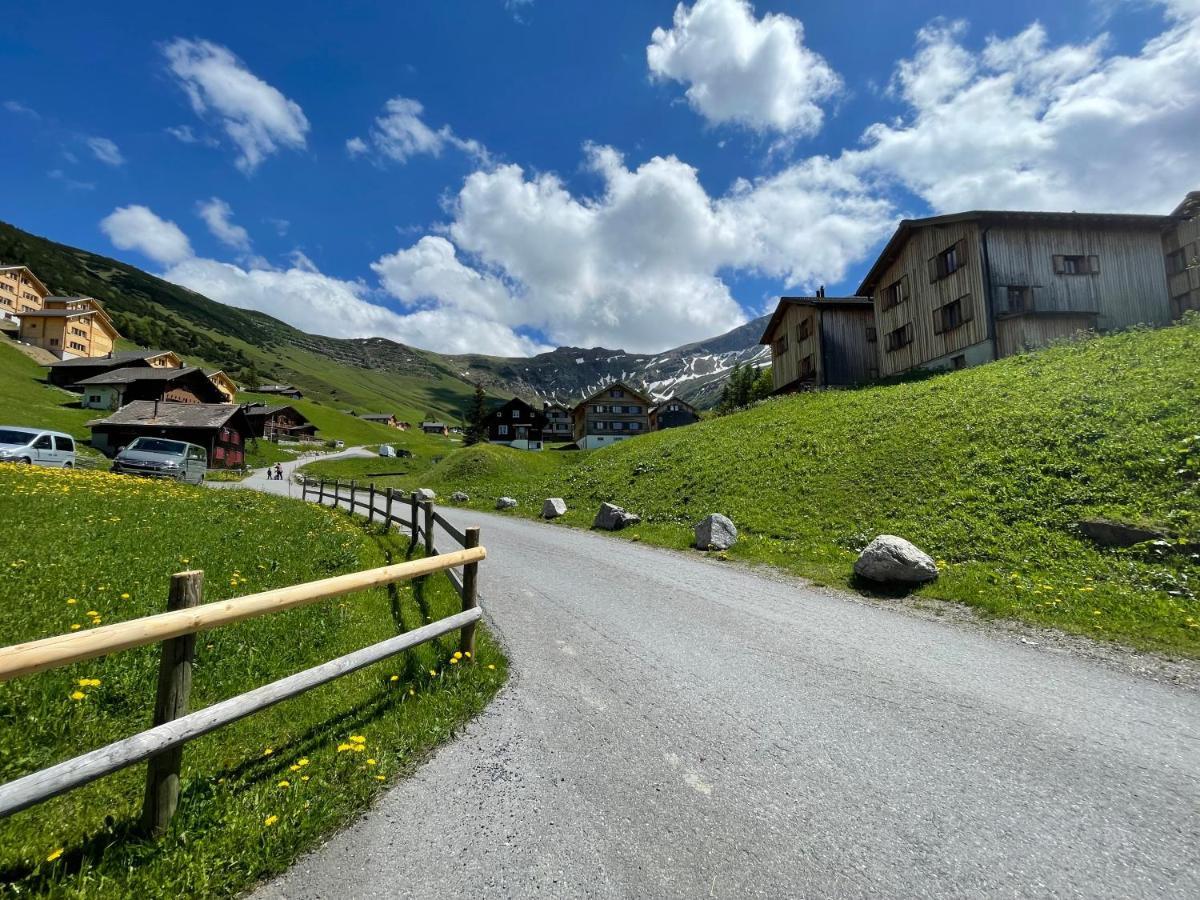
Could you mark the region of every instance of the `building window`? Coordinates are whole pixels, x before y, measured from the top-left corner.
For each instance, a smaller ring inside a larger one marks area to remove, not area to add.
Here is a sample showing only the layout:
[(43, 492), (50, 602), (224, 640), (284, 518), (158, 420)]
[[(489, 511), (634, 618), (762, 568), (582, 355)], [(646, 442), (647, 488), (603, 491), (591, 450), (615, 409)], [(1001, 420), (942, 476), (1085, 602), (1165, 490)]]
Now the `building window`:
[(965, 369), (967, 366), (965, 355), (959, 354), (951, 358), (951, 365), (953, 370), (958, 370)]
[(598, 404), (593, 406), (593, 414), (603, 414), (605, 411), (605, 406)]
[(801, 358), (800, 371), (800, 378), (810, 377), (815, 374), (815, 368), (812, 354)]
[(910, 294), (908, 274), (905, 274), (882, 291), (880, 297), (882, 309), (890, 309), (907, 300)]
[(678, 411), (680, 407), (676, 404), (671, 404), (669, 405), (668, 406), (668, 411), (673, 411), (671, 412)]
[(933, 310), (934, 330), (935, 334), (951, 331), (973, 319), (973, 307), (971, 295), (968, 294)]
[(101, 404), (101, 395), (89, 395), (88, 400), (89, 404)]
[(913, 337), (913, 327), (911, 322), (909, 322), (889, 332), (886, 336), (886, 350), (889, 352), (895, 351), (912, 343)]
[(1100, 270), (1098, 256), (1076, 255), (1054, 255), (1053, 260), (1055, 273), (1066, 275), (1081, 275), (1098, 274)]
[(797, 337), (798, 341), (803, 341), (812, 335), (812, 318), (805, 318), (797, 327)]
[(615, 389), (610, 392), (610, 396), (614, 398), (623, 398), (624, 394), (622, 390)]
[(1031, 287), (1011, 285), (1006, 287), (1006, 313), (1015, 314), (1032, 311), (1033, 307), (1033, 292)]
[(520, 413), (519, 409), (513, 409), (511, 418), (515, 419), (519, 418)]
[(86, 350), (85, 345), (76, 341), (69, 342), (69, 347), (82, 352)]
[(607, 426), (607, 422), (603, 421), (598, 421), (594, 423), (595, 425), (595, 429), (598, 431), (606, 430)]
[(962, 238), (953, 245), (929, 260), (929, 279), (932, 283), (944, 278), (965, 267), (967, 259), (966, 240)]
[(52, 346), (59, 346), (59, 338), (50, 338), (48, 343)]
[(780, 356), (786, 353), (788, 349), (788, 337), (786, 333), (782, 333), (776, 341), (772, 344), (774, 356)]
[(612, 430), (622, 430), (626, 424), (618, 420), (612, 423)]
[(508, 435), (509, 431), (509, 426), (506, 424), (499, 424), (497, 430), (499, 435), (504, 436)]
[(629, 430), (633, 431), (640, 430), (641, 427), (641, 423), (636, 421), (628, 423)]
[(866, 326), (866, 339), (868, 343), (877, 343), (877, 330), (875, 326)]

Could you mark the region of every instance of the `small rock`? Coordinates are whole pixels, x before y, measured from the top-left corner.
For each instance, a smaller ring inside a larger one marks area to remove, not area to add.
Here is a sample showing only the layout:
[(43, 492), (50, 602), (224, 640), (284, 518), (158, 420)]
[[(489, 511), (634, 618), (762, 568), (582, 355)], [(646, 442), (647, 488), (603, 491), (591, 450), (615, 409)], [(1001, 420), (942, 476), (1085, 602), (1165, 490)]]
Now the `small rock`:
[(565, 514), (567, 510), (567, 506), (564, 499), (560, 498), (548, 498), (544, 501), (541, 516), (546, 519), (551, 519), (559, 517)]
[(614, 531), (641, 522), (640, 516), (628, 512), (621, 507), (606, 502), (601, 505), (593, 523), (593, 528)]
[(514, 508), (518, 505), (516, 499), (509, 497), (499, 497), (496, 502), (496, 509), (509, 509)]
[(1075, 523), (1080, 532), (1097, 544), (1106, 547), (1129, 547), (1143, 542), (1167, 538), (1167, 531), (1100, 518), (1082, 519)]
[(727, 550), (736, 542), (738, 535), (736, 527), (729, 518), (721, 514), (710, 514), (695, 525), (695, 546), (702, 550)]
[(932, 558), (905, 539), (891, 535), (879, 535), (862, 552), (853, 567), (855, 574), (862, 578), (881, 583), (918, 584), (934, 580), (939, 574)]
[(469, 495), (461, 491), (455, 491), (451, 496), (452, 502), (461, 503), (469, 502)]
[(436, 493), (432, 490), (427, 488), (423, 488), (416, 491), (417, 499), (423, 501), (432, 501), (436, 499)]

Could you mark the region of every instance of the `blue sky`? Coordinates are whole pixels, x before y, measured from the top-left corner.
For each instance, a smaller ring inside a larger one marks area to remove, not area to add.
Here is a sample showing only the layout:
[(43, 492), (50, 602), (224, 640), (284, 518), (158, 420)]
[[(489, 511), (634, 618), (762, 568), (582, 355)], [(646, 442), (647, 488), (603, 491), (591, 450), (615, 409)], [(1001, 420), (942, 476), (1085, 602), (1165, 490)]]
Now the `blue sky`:
[(340, 335), (380, 334), (430, 349), (518, 354), (566, 343), (652, 351), (718, 333), (764, 311), (774, 297), (827, 285), (830, 294), (850, 292), (900, 217), (979, 207), (1168, 211), (1186, 190), (1200, 188), (1200, 0), (1074, 0), (985, 4), (859, 2), (851, 15), (838, 4), (698, 0), (694, 2), (444, 1), (381, 4), (247, 3), (166, 4), (0, 4), (7, 27), (0, 112), (14, 136), (0, 147), (6, 186), (0, 217), (36, 234), (117, 257), (232, 304), (262, 309), (308, 330)]

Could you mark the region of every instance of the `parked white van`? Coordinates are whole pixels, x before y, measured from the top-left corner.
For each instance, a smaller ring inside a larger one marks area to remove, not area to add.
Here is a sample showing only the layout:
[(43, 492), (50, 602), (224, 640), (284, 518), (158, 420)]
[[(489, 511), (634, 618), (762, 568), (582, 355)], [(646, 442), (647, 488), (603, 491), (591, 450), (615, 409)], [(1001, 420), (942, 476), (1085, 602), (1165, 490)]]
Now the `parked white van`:
[(75, 441), (70, 435), (59, 432), (15, 426), (0, 426), (0, 462), (41, 465), (50, 467), (73, 468), (76, 462)]

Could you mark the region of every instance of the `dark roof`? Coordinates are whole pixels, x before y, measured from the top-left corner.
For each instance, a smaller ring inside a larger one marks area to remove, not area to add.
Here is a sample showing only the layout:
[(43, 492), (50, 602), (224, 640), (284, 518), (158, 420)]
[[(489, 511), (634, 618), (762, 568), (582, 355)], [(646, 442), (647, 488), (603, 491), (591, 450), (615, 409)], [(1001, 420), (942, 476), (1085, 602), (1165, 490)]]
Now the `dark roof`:
[(825, 308), (837, 308), (841, 309), (871, 307), (873, 303), (869, 297), (820, 297), (806, 296), (802, 297), (781, 297), (777, 306), (758, 344), (771, 344), (770, 337), (780, 323), (787, 307), (791, 305), (798, 305)]
[(46, 309), (34, 311), (25, 311), (18, 314), (21, 318), (40, 317), (69, 318), (95, 314), (99, 310), (88, 308), (90, 309)]
[(1178, 218), (1191, 219), (1200, 214), (1200, 191), (1190, 191), (1172, 213), (1173, 217)]
[(363, 414), (358, 416), (360, 419), (370, 421), (387, 421), (395, 419), (395, 416), (391, 414)]
[(288, 405), (278, 405), (268, 406), (260, 404), (249, 404), (242, 407), (247, 416), (252, 417), (262, 417), (272, 415), (285, 410), (294, 408)]
[(253, 388), (254, 392), (265, 393), (270, 393), (288, 391), (297, 391), (295, 387), (289, 384), (266, 384)]
[(167, 368), (147, 367), (123, 367), (81, 380), (78, 385), (128, 384), (145, 381), (172, 381), (182, 377), (190, 377), (194, 374), (204, 375), (198, 367)]
[(143, 426), (159, 428), (213, 429), (222, 427), (235, 417), (246, 418), (241, 407), (233, 404), (198, 404), (146, 401), (133, 401), (106, 418), (88, 423), (89, 427), (116, 426)]
[(136, 351), (115, 351), (109, 355), (102, 357), (83, 357), (59, 361), (49, 365), (53, 368), (116, 366), (133, 361), (143, 361), (172, 352), (161, 350), (138, 350)]
[(652, 408), (652, 412), (660, 411), (666, 404), (677, 403), (696, 413), (696, 408), (691, 404), (679, 397), (672, 395), (660, 401)]
[(1175, 220), (1173, 216), (1138, 214), (984, 210), (970, 211), (924, 218), (902, 220), (857, 290), (858, 295), (870, 295), (881, 274), (896, 258), (906, 242), (910, 233), (919, 228), (944, 225), (977, 220), (989, 224), (1026, 224), (1043, 226), (1055, 223), (1074, 226), (1141, 228), (1160, 230)]
[(447, 427), (445, 423), (439, 422), (422, 422), (420, 426), (424, 428), (426, 427), (443, 428)]
[(620, 381), (616, 381), (605, 385), (589, 395), (584, 397), (574, 408), (576, 409), (593, 400), (604, 392), (617, 388), (623, 389), (638, 398), (644, 401), (649, 405), (653, 405), (653, 401), (643, 393), (631, 387), (627, 383)]

